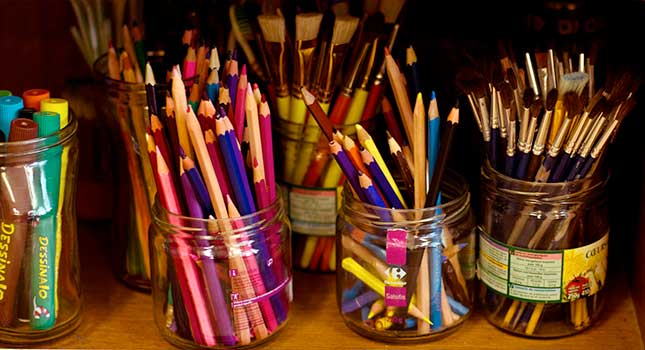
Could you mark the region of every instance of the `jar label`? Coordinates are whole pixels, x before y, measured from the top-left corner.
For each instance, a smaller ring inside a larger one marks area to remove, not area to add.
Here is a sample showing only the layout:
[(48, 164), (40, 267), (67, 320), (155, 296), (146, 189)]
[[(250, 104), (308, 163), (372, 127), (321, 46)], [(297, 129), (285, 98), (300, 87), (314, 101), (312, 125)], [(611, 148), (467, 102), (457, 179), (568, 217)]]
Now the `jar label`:
[(283, 195), (287, 199), (289, 216), (293, 232), (303, 234), (323, 236), (331, 236), (335, 235), (337, 210), (340, 203), (339, 197), (340, 193), (336, 188), (329, 189), (319, 188), (309, 188), (287, 185), (282, 185)]
[(510, 298), (530, 302), (551, 302), (555, 303), (568, 302), (597, 293), (604, 284), (606, 275), (608, 251), (608, 233), (594, 243), (578, 248), (553, 251), (543, 251), (526, 249), (507, 245), (482, 233), (479, 240), (480, 246), (480, 253), (478, 261), (478, 275), (482, 282), (490, 288)]
[(407, 262), (407, 241), (408, 231), (401, 229), (391, 229), (387, 231), (386, 242), (386, 263), (389, 265), (385, 272), (388, 278), (385, 282), (385, 299), (384, 301), (386, 306), (401, 307), (407, 306), (407, 291), (406, 287), (407, 283), (406, 279), (407, 273), (405, 270)]

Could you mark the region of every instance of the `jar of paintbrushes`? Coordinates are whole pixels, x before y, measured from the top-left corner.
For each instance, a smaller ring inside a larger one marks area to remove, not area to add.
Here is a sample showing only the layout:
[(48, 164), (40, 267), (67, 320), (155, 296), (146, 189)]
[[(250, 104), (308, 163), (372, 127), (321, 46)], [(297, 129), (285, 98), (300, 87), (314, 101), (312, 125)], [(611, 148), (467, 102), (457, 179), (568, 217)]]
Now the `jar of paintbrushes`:
[(593, 63), (580, 52), (575, 66), (570, 52), (559, 53), (550, 50), (535, 53), (535, 59), (526, 52), (523, 70), (506, 56), (501, 61), (501, 79), (489, 84), (479, 72), (464, 70), (457, 79), (467, 96), (484, 141), (484, 162), (481, 172), (481, 204), (478, 272), (482, 288), (480, 296), (487, 317), (491, 323), (509, 332), (531, 337), (555, 337), (573, 334), (589, 327), (600, 317), (606, 291), (609, 223), (606, 187), (608, 146), (616, 136), (619, 125), (636, 104), (633, 96), (639, 81), (628, 71), (616, 71), (607, 79), (605, 88), (596, 89)]
[(462, 177), (449, 171), (441, 186), (442, 204), (421, 209), (390, 209), (363, 203), (346, 186), (337, 224), (339, 265), (337, 276), (337, 299), (341, 314), (347, 326), (361, 335), (380, 341), (393, 342), (414, 342), (427, 340), (447, 334), (458, 329), (469, 316), (473, 307), (474, 293), (475, 220), (470, 208), (470, 196), (466, 182)]
[(0, 98), (0, 183), (0, 343), (21, 346), (49, 341), (70, 334), (80, 325), (81, 307), (80, 263), (78, 252), (76, 212), (76, 194), (78, 174), (79, 144), (77, 134), (78, 122), (68, 108), (68, 101), (60, 98), (49, 98), (49, 91), (41, 89), (33, 89), (25, 92), (22, 96), (5, 96)]
[(595, 176), (573, 181), (545, 183), (518, 180), (500, 173), (487, 164), (482, 169), (482, 222), (479, 243), (479, 276), (482, 282), (481, 300), (487, 317), (491, 323), (505, 330), (522, 335), (538, 337), (564, 336), (578, 332), (588, 327), (599, 318), (605, 299), (606, 288), (609, 227), (605, 177)]

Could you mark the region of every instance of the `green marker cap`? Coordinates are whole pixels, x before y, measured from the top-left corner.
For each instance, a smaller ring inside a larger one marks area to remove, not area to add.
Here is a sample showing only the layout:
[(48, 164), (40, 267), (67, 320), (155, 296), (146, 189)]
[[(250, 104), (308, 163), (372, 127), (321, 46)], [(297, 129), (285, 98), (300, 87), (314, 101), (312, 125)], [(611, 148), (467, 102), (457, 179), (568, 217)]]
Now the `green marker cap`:
[(60, 129), (60, 116), (57, 112), (44, 111), (40, 111), (33, 114), (33, 120), (38, 123), (38, 136), (41, 137), (48, 136), (56, 132)]
[(0, 90), (0, 97), (9, 96), (13, 95), (12, 94), (11, 91), (7, 90)]

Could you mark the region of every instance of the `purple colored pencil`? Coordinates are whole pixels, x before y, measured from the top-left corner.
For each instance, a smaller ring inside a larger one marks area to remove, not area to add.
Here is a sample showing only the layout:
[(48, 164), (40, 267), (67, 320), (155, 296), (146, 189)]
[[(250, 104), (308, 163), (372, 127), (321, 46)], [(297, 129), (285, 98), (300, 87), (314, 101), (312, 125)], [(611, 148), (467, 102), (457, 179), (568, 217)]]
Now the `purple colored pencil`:
[[(215, 325), (218, 339), (226, 345), (231, 346), (236, 344), (236, 340), (229, 315), (226, 300), (219, 280), (215, 262), (212, 258), (205, 255), (200, 255), (201, 268), (208, 291), (207, 295), (210, 300), (211, 314), (215, 316)], [(204, 213), (200, 204), (196, 197), (194, 188), (191, 184), (188, 173), (184, 170), (183, 165), (180, 165), (180, 180), (188, 210), (191, 217), (200, 218), (204, 218)], [(208, 240), (197, 239), (196, 242), (200, 248), (210, 249), (210, 244)], [(205, 235), (205, 224), (202, 222), (198, 222), (199, 229), (198, 236)]]
[(205, 133), (205, 140), (207, 151), (211, 160), (222, 194), (225, 199), (227, 195), (231, 197), (235, 196), (232, 194), (230, 181), (226, 172), (223, 167), (223, 162), (221, 152), (219, 147), (217, 143), (217, 140), (212, 130), (207, 130)]
[(231, 101), (231, 106), (235, 106), (236, 100), (238, 82), (239, 78), (238, 73), (238, 67), (237, 54), (236, 50), (234, 50), (231, 58), (226, 77), (226, 85), (228, 86), (230, 99)]
[(371, 290), (362, 294), (355, 298), (349, 300), (343, 303), (341, 307), (342, 313), (347, 313), (355, 311), (380, 298), (379, 294)]
[(330, 150), (351, 186), (355, 192), (363, 202), (368, 202), (367, 198), (364, 193), (361, 189), (358, 180), (358, 175), (356, 170), (345, 152), (340, 145), (335, 141), (333, 140), (329, 142)]
[(361, 147), (360, 151), (363, 162), (368, 169), (376, 185), (381, 191), (385, 197), (386, 200), (390, 203), (393, 208), (398, 209), (403, 209), (403, 205), (394, 191), (392, 187), (386, 178), (383, 172), (374, 158), (369, 152), (369, 151)]

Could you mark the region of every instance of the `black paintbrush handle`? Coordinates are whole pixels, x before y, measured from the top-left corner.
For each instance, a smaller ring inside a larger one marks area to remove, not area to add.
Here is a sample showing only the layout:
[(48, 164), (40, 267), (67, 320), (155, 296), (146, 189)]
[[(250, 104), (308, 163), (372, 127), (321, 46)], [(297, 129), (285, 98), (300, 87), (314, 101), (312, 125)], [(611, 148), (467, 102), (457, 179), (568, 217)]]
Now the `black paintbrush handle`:
[(578, 154), (576, 154), (574, 164), (568, 173), (566, 181), (571, 181), (575, 179), (582, 168), (586, 159), (587, 158), (583, 158)]
[(510, 156), (507, 154), (506, 153), (505, 160), (505, 174), (512, 177), (514, 173), (514, 167), (515, 159), (515, 155), (511, 156)]
[(554, 169), (550, 174), (548, 182), (559, 182), (564, 180), (565, 171), (570, 163), (569, 162), (570, 158), (569, 154), (565, 152), (563, 155), (561, 155), (557, 165)]
[(499, 131), (496, 127), (491, 130), (491, 140), (489, 143), (489, 157), (490, 163), (493, 168), (498, 169), (497, 164), (497, 145), (499, 137)]
[(590, 170), (593, 164), (596, 159), (591, 156), (588, 156), (586, 159), (584, 164), (581, 170), (577, 176), (578, 179), (583, 178), (585, 177)]
[(525, 180), (526, 178), (527, 170), (529, 159), (530, 153), (528, 152), (520, 152), (519, 156), (519, 160), (518, 164), (516, 168), (516, 172), (515, 174), (516, 178)]
[(526, 174), (527, 174), (526, 179), (529, 181), (533, 181), (539, 168), (541, 160), (541, 156), (536, 154), (532, 153), (530, 157), (528, 168)]

